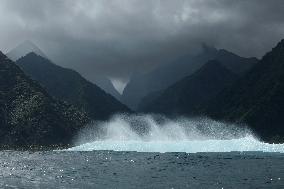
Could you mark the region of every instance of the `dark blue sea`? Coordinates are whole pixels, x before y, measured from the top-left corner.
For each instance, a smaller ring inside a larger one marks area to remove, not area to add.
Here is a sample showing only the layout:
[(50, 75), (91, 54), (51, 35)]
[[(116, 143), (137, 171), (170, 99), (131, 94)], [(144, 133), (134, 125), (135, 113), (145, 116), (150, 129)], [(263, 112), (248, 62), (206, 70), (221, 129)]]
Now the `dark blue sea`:
[(0, 154), (0, 188), (109, 188), (118, 188), (122, 189), (133, 188), (153, 188), (170, 189), (174, 188), (209, 189), (223, 189), (235, 188), (239, 189), (268, 188), (272, 188), (279, 189), (284, 188), (284, 154), (280, 153), (246, 152), (201, 153), (173, 153), (124, 152), (108, 151), (88, 151), (84, 152), (74, 151), (52, 151), (38, 152), (2, 151)]
[(149, 189), (228, 189), (232, 188), (241, 189), (254, 189), (269, 188), (280, 189), (284, 188), (284, 144), (269, 144), (260, 140), (250, 131), (224, 123), (206, 119), (200, 119), (196, 120), (188, 119), (157, 121), (150, 116), (118, 116), (106, 122), (95, 124), (82, 130), (74, 140), (73, 148), (57, 151), (0, 151), (0, 188), (63, 188), (70, 189), (74, 188), (93, 189), (130, 189), (134, 188)]

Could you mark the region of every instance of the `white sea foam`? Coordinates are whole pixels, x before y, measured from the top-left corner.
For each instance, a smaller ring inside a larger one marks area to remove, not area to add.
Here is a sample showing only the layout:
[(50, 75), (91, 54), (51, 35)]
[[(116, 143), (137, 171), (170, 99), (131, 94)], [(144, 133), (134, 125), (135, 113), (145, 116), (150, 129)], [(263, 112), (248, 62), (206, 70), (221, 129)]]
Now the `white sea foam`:
[(269, 144), (261, 142), (245, 127), (240, 125), (235, 125), (227, 123), (218, 122), (205, 118), (189, 118), (191, 119), (181, 118), (172, 120), (161, 116), (141, 115), (117, 115), (107, 122), (98, 122), (81, 131), (76, 140), (76, 146), (67, 150), (72, 151), (84, 151), (103, 150), (126, 151), (149, 152), (185, 152), (189, 153), (204, 152), (220, 152), (243, 151), (283, 152), (284, 152), (284, 145), (280, 144)]

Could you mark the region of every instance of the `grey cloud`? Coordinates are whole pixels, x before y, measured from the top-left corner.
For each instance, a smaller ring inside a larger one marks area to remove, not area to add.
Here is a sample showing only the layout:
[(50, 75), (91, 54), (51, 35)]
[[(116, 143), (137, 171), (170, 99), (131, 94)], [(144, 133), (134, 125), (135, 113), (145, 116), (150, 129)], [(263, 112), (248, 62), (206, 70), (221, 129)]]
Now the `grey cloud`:
[(90, 79), (92, 75), (103, 74), (111, 77), (125, 79), (134, 71), (146, 71), (159, 64), (167, 63), (171, 60), (188, 53), (195, 53), (200, 43), (205, 42), (220, 48), (225, 48), (244, 56), (261, 56), (273, 46), (278, 41), (284, 37), (284, 5), (283, 0), (238, 0), (179, 0), (175, 1), (169, 0), (108, 0), (104, 1), (96, 0), (79, 0), (75, 1), (63, 0), (51, 0), (47, 1), (33, 0), (0, 0), (0, 48), (6, 51), (26, 39), (30, 39), (39, 45), (51, 59), (62, 66), (74, 68)]

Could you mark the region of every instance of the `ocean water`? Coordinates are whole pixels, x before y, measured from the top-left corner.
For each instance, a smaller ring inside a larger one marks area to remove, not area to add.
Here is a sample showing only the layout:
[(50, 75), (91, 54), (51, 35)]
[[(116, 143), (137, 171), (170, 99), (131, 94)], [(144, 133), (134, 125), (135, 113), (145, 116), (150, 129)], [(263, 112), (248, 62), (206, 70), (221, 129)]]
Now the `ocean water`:
[(201, 153), (184, 153), (180, 152), (170, 153), (130, 152), (102, 151), (62, 151), (32, 152), (2, 151), (0, 154), (0, 188), (67, 188), (117, 188), (121, 189), (136, 188), (180, 188), (209, 189), (234, 188), (238, 189), (271, 188), (279, 189), (284, 188), (284, 154), (280, 153), (246, 152)]
[(106, 122), (93, 123), (78, 133), (74, 140), (74, 147), (59, 151), (24, 152), (16, 151), (0, 151), (0, 188), (116, 188), (120, 189), (137, 188), (156, 188), (167, 189), (181, 188), (200, 189), (219, 189), (234, 188), (238, 189), (271, 188), (279, 189), (284, 188), (284, 144), (270, 144), (262, 142), (248, 129), (244, 126), (218, 122), (205, 118), (187, 119), (183, 118), (172, 120), (162, 117), (156, 117), (148, 115), (118, 115)]

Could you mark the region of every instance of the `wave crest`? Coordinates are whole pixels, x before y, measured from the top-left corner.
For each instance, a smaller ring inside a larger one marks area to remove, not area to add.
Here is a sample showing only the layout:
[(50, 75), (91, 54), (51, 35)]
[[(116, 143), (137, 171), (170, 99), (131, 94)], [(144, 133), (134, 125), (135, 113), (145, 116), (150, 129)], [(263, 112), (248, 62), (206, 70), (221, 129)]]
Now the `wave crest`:
[(103, 150), (126, 151), (149, 152), (185, 152), (189, 153), (204, 152), (220, 152), (243, 151), (283, 152), (284, 152), (284, 145), (268, 144), (260, 142), (246, 126), (240, 125), (236, 125), (222, 122), (218, 122), (207, 118), (185, 118), (169, 119), (165, 117), (157, 115), (114, 115), (109, 121), (103, 122), (96, 122), (81, 131), (75, 141), (76, 146), (67, 150), (73, 151), (84, 151)]

